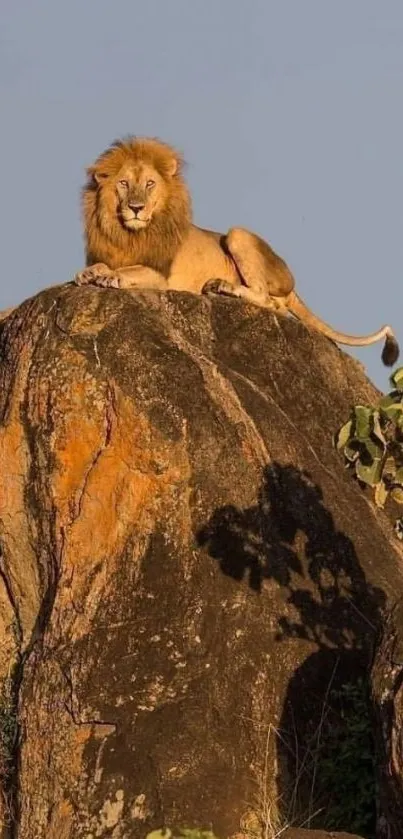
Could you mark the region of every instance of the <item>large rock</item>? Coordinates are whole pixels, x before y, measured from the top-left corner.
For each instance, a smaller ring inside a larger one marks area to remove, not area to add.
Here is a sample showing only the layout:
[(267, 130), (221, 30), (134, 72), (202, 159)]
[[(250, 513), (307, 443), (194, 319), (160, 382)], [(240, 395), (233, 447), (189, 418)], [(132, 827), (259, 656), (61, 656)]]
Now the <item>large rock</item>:
[(390, 606), (402, 592), (402, 550), (389, 520), (353, 482), (332, 446), (332, 434), (347, 416), (352, 402), (373, 400), (376, 394), (359, 365), (331, 343), (296, 322), (233, 300), (64, 286), (49, 290), (24, 304), (1, 324), (0, 457), (3, 479), (0, 498), (1, 580), (0, 595), (0, 670), (9, 734), (3, 773), (3, 804), (13, 823), (12, 839), (134, 839), (164, 825), (211, 826), (222, 839), (242, 831), (249, 837), (262, 823), (268, 838), (287, 824), (325, 825), (326, 801), (315, 793), (318, 770), (306, 743), (318, 742), (331, 688), (368, 671), (384, 605)]

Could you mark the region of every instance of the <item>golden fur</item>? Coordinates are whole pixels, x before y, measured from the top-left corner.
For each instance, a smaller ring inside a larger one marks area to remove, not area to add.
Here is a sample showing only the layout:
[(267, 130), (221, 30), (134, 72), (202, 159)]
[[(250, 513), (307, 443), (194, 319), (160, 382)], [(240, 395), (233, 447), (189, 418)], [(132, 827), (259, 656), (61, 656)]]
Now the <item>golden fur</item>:
[[(104, 261), (111, 269), (136, 264), (144, 264), (167, 275), (172, 261), (191, 223), (191, 201), (187, 187), (180, 174), (181, 157), (168, 146), (153, 140), (126, 141), (117, 141), (87, 170), (88, 180), (83, 192), (84, 225), (86, 234), (87, 264)], [(163, 200), (159, 211), (155, 213), (151, 224), (135, 232), (126, 227), (118, 212), (121, 199), (117, 194), (115, 183), (118, 176), (126, 174), (127, 163), (138, 177), (142, 169), (148, 176), (155, 172), (159, 177), (156, 186)]]
[(87, 268), (77, 274), (75, 280), (79, 284), (89, 283), (122, 288), (151, 288), (185, 290), (197, 293), (209, 291), (241, 297), (258, 305), (290, 312), (308, 325), (335, 341), (352, 346), (364, 346), (386, 338), (382, 357), (386, 365), (393, 365), (398, 358), (399, 348), (392, 329), (387, 325), (369, 336), (348, 336), (327, 325), (309, 310), (294, 290), (294, 277), (283, 259), (260, 237), (242, 228), (233, 228), (225, 235), (197, 227), (192, 222), (191, 198), (183, 176), (181, 155), (172, 147), (156, 139), (130, 137), (115, 141), (87, 170), (88, 178), (83, 190), (83, 210)]

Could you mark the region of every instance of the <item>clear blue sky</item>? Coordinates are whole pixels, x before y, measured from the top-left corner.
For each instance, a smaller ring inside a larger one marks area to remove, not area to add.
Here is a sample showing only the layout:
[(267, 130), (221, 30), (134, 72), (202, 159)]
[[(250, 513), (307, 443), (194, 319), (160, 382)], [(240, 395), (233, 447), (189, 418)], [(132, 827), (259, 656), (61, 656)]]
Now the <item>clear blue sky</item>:
[[(223, 230), (241, 224), (259, 232), (285, 257), (296, 275), (298, 291), (316, 312), (342, 330), (365, 333), (391, 322), (403, 344), (402, 308), (403, 298), (403, 0), (177, 0), (2, 0), (0, 37), (1, 265), (0, 309), (23, 300), (45, 286), (67, 281), (84, 262), (78, 200), (85, 167), (117, 136), (127, 133), (156, 135), (179, 146), (186, 155), (197, 223)], [(388, 388), (387, 374), (379, 361), (381, 345), (357, 353), (378, 386)]]

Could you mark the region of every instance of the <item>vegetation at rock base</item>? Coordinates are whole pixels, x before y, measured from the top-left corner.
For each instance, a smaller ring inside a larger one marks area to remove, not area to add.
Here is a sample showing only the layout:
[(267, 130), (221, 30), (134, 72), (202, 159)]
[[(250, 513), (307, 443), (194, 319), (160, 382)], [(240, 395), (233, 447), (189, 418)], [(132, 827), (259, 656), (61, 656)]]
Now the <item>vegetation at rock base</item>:
[[(307, 745), (314, 769), (312, 773), (312, 805), (314, 810), (307, 819), (288, 818), (283, 826), (274, 828), (265, 817), (254, 830), (243, 828), (241, 832), (249, 836), (274, 838), (289, 826), (298, 825), (337, 831), (347, 830), (361, 835), (367, 839), (375, 839), (376, 807), (376, 783), (375, 750), (372, 733), (371, 709), (368, 685), (365, 679), (361, 678), (329, 691), (319, 737)], [(211, 831), (194, 828), (163, 828), (149, 833), (145, 839), (218, 839)]]
[(375, 748), (372, 733), (371, 707), (367, 684), (363, 678), (356, 682), (343, 684), (339, 689), (332, 689), (329, 696), (329, 704), (331, 711), (324, 726), (316, 764), (317, 796), (328, 800), (321, 817), (321, 825), (329, 830), (348, 830), (370, 839), (375, 838), (376, 799)]
[[(281, 813), (279, 823), (269, 830), (261, 829), (258, 836), (273, 839), (288, 827), (332, 831), (345, 831), (358, 834), (366, 839), (375, 839), (377, 804), (376, 773), (376, 754), (373, 733), (373, 711), (368, 677), (364, 674), (332, 687), (330, 682), (323, 701), (319, 725), (316, 714), (303, 731), (295, 730), (295, 739), (287, 738), (287, 747), (291, 759), (287, 769), (289, 783), (284, 799), (279, 801)], [(277, 736), (282, 739), (285, 733), (280, 731)], [(265, 828), (266, 824), (263, 819), (260, 826)]]
[[(376, 406), (355, 405), (352, 411), (349, 420), (340, 428), (335, 437), (336, 448), (343, 453), (346, 465), (355, 475), (359, 482), (374, 489), (375, 504), (383, 508), (389, 496), (399, 504), (403, 505), (403, 366), (390, 377), (392, 391), (382, 396)], [(403, 540), (403, 518), (399, 518), (396, 523), (396, 535)]]
[(5, 808), (4, 817), (10, 820), (13, 808), (16, 756), (15, 752), (18, 733), (17, 696), (14, 680), (14, 674), (10, 674), (0, 692), (0, 782)]
[(10, 769), (14, 759), (14, 749), (18, 726), (15, 706), (9, 691), (5, 688), (0, 697), (0, 776), (3, 782), (9, 777)]

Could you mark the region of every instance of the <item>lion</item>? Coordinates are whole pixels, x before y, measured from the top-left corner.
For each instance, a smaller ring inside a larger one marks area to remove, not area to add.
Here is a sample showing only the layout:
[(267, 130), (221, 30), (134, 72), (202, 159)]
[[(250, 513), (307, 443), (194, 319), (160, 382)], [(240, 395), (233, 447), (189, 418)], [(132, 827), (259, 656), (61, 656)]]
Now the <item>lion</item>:
[(87, 170), (87, 180), (82, 193), (82, 201), (87, 267), (75, 275), (74, 281), (79, 285), (90, 283), (104, 287), (125, 288), (145, 288), (231, 295), (251, 302), (256, 305), (289, 313), (335, 342), (351, 346), (366, 346), (385, 338), (382, 359), (385, 365), (393, 366), (399, 357), (399, 346), (391, 326), (384, 326), (376, 332), (365, 336), (351, 336), (337, 331), (311, 312), (295, 291), (295, 279), (285, 261), (259, 236), (243, 228), (233, 227), (225, 235), (193, 225), (191, 197), (183, 175), (183, 158), (177, 150), (158, 139), (130, 136), (113, 142)]

